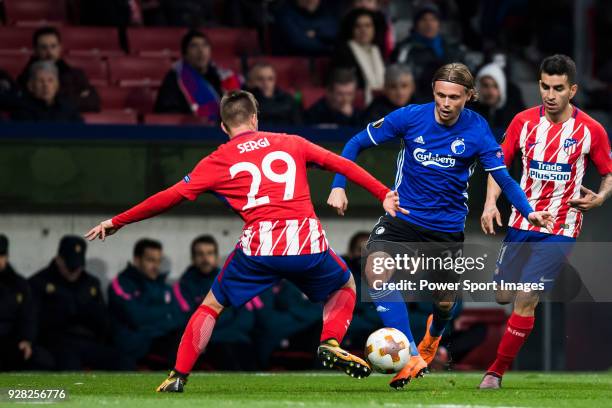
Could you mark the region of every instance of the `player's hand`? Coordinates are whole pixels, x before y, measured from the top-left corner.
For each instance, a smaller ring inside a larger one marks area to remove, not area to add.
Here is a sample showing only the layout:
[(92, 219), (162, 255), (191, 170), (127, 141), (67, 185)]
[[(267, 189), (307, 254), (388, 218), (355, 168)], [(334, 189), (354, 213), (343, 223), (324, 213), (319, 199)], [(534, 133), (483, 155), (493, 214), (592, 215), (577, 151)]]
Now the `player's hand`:
[(604, 201), (603, 196), (583, 186), (581, 186), (580, 190), (581, 194), (581, 198), (572, 199), (567, 202), (569, 206), (582, 212), (585, 212), (602, 205)]
[(409, 214), (409, 211), (401, 207), (400, 206), (399, 196), (397, 191), (389, 191), (386, 196), (383, 202), (383, 207), (387, 213), (389, 213), (392, 217), (396, 217), (396, 214), (398, 211), (404, 214)]
[(547, 211), (534, 211), (529, 214), (528, 219), (532, 225), (545, 228), (551, 233), (553, 232), (554, 220), (551, 213)]
[(492, 205), (485, 205), (483, 212), (481, 216), (481, 227), (483, 232), (487, 235), (495, 235), (494, 219), (499, 227), (503, 226), (501, 219), (501, 215), (498, 209), (495, 204)]
[(107, 220), (103, 221), (97, 226), (91, 229), (85, 236), (86, 240), (92, 241), (99, 237), (103, 242), (106, 236), (114, 234), (118, 229), (113, 224), (111, 219)]
[(22, 341), (18, 343), (18, 347), (23, 353), (24, 360), (29, 360), (32, 354), (32, 347), (30, 342), (26, 340), (22, 340)]
[(348, 199), (345, 192), (344, 188), (337, 187), (332, 189), (328, 198), (327, 204), (334, 208), (339, 215), (343, 216), (348, 206)]

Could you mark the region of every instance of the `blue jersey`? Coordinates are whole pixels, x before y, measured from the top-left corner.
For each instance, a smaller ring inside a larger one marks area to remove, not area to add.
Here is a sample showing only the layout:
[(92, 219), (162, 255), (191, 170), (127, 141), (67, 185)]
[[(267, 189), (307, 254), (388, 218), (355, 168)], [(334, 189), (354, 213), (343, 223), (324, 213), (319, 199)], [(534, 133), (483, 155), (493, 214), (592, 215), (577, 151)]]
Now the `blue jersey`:
[[(504, 163), (502, 149), (496, 141), (485, 119), (473, 111), (464, 108), (454, 126), (440, 125), (435, 119), (435, 103), (420, 105), (409, 105), (393, 112), (381, 119), (368, 125), (366, 129), (351, 139), (343, 151), (343, 157), (355, 160), (360, 150), (386, 142), (400, 137), (402, 147), (397, 158), (397, 172), (393, 189), (398, 191), (401, 206), (409, 211), (408, 216), (398, 212), (398, 216), (414, 224), (436, 231), (453, 232), (463, 231), (468, 210), (468, 181), (478, 159), (486, 171), (490, 172), (511, 201), (522, 212), (529, 214), (532, 210), (519, 186), (509, 177)], [(345, 187), (346, 178), (337, 174), (332, 187)]]

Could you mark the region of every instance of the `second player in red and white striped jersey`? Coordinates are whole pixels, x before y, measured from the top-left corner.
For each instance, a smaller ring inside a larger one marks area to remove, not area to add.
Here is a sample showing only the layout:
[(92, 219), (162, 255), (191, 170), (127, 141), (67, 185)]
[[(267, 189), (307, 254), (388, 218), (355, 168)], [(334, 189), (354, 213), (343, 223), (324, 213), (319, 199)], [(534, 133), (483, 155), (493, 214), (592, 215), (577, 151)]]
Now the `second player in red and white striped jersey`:
[(389, 189), (367, 173), (348, 161), (298, 136), (273, 133), (249, 131), (236, 136), (199, 162), (192, 172), (172, 188), (184, 197), (193, 201), (202, 192), (211, 191), (241, 216), (245, 223), (239, 244), (246, 255), (261, 256), (279, 256), (322, 253), (329, 248), (327, 239), (312, 205), (306, 170), (308, 165), (319, 166), (334, 171), (348, 172), (358, 179), (365, 188), (382, 201)]
[[(582, 223), (582, 213), (568, 205), (568, 200), (580, 197), (580, 187), (590, 158), (598, 172), (603, 176), (612, 172), (612, 163), (609, 140), (606, 132), (600, 124), (584, 112), (575, 107), (570, 118), (562, 123), (556, 124), (549, 121), (545, 115), (543, 105), (526, 110), (516, 115), (509, 126), (502, 146), (506, 165), (510, 166), (517, 153), (522, 152), (522, 171), (521, 186), (535, 211), (550, 211), (555, 219), (553, 233), (575, 238), (579, 235)], [(532, 226), (514, 207), (508, 226), (520, 229), (549, 232), (542, 228)]]

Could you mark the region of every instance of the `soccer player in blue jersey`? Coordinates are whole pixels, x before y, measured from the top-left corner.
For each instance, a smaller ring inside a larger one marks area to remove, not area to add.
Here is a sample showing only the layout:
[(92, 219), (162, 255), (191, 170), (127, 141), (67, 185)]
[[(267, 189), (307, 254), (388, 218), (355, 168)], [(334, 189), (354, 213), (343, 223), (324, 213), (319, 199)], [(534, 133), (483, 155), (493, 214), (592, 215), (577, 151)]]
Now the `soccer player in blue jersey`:
[[(534, 212), (520, 186), (508, 175), (501, 148), (495, 140), (485, 119), (473, 111), (464, 108), (466, 102), (475, 97), (473, 76), (465, 65), (453, 62), (438, 69), (432, 80), (434, 103), (405, 106), (370, 124), (347, 143), (342, 153), (343, 157), (354, 161), (361, 150), (398, 138), (402, 144), (397, 161), (397, 172), (394, 189), (399, 193), (400, 205), (410, 213), (394, 217), (385, 214), (375, 226), (368, 242), (368, 249), (379, 248), (374, 244), (383, 242), (410, 243), (435, 243), (441, 248), (438, 254), (444, 258), (450, 249), (454, 255), (462, 249), (463, 233), (467, 211), (467, 193), (468, 181), (477, 159), (494, 179), (517, 210), (534, 225), (552, 228), (551, 214), (544, 211)], [(429, 363), (434, 359), (442, 334), (453, 313), (455, 294), (450, 297), (434, 298), (433, 313), (429, 316), (425, 336), (417, 348), (410, 329), (407, 307), (401, 292), (389, 290), (371, 290), (370, 294), (386, 327), (393, 327), (402, 331), (411, 343), (412, 356), (409, 362), (391, 381), (390, 387), (401, 388), (412, 379), (423, 375)], [(345, 188), (346, 178), (337, 174), (327, 203), (343, 215), (348, 203)], [(365, 270), (369, 283), (382, 276), (373, 274), (369, 258)]]

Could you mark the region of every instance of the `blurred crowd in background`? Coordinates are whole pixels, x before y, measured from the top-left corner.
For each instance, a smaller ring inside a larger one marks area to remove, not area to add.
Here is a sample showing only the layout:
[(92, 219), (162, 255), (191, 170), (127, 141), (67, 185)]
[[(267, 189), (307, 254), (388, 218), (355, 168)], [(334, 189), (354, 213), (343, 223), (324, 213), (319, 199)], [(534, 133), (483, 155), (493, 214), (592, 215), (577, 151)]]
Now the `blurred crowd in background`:
[[(64, 0), (66, 10), (57, 23), (15, 20), (15, 0), (4, 0), (7, 25), (32, 27), (31, 44), (22, 44), (23, 49), (31, 48), (31, 56), (15, 76), (5, 70), (0, 71), (0, 108), (5, 118), (20, 121), (84, 121), (91, 123), (193, 123), (215, 125), (218, 121), (218, 102), (223, 93), (241, 88), (253, 91), (260, 103), (261, 125), (314, 125), (359, 127), (407, 104), (431, 101), (431, 76), (438, 66), (456, 60), (467, 64), (476, 75), (480, 101), (470, 106), (486, 117), (494, 129), (503, 129), (526, 104), (538, 104), (536, 72), (542, 58), (553, 53), (576, 54), (576, 21), (583, 19), (588, 30), (586, 55), (593, 66), (579, 66), (582, 81), (577, 103), (608, 127), (612, 84), (612, 54), (609, 42), (603, 41), (612, 21), (612, 6), (607, 1), (593, 1), (584, 17), (575, 18), (576, 2), (565, 0), (555, 2), (518, 0), (491, 1), (477, 0), (405, 1), (373, 0), (334, 1), (316, 0), (179, 0), (116, 0), (108, 1)], [(70, 24), (118, 28), (117, 48), (111, 53), (92, 45), (89, 53), (65, 48), (62, 34)], [(168, 27), (186, 27), (169, 51), (165, 43), (155, 50), (155, 39), (163, 36)], [(149, 39), (148, 49), (137, 51), (138, 32)], [(95, 72), (102, 66), (111, 71), (93, 80), (86, 71)], [(136, 92), (139, 75), (160, 76), (150, 79)], [(121, 72), (131, 68), (137, 78), (123, 77)], [(241, 46), (234, 49), (227, 43), (232, 35)], [(116, 110), (134, 111), (128, 120)], [(159, 73), (143, 73), (155, 67)], [(44, 3), (52, 0), (24, 0)], [(82, 70), (78, 62), (90, 67)], [(119, 93), (124, 100), (118, 106)], [(84, 55), (95, 59), (94, 65)]]
[[(191, 263), (176, 282), (167, 281), (168, 271), (161, 271), (163, 252), (162, 242), (144, 238), (135, 243), (132, 258), (106, 288), (101, 287), (100, 280), (86, 270), (87, 244), (81, 237), (68, 235), (61, 239), (56, 256), (41, 271), (30, 271), (28, 280), (14, 270), (9, 261), (9, 239), (0, 234), (0, 348), (0, 370), (72, 370), (93, 369), (110, 370), (165, 369), (172, 367), (181, 335), (191, 314), (201, 303), (220, 270), (219, 246), (212, 235), (204, 235), (194, 238), (190, 247)], [(243, 307), (226, 309), (218, 321), (211, 341), (198, 367), (202, 369), (228, 370), (311, 369), (315, 367), (314, 352), (319, 341), (322, 317), (322, 304), (311, 303), (292, 283), (282, 282), (249, 301)], [(361, 354), (367, 336), (382, 325), (372, 302), (362, 298), (358, 290), (358, 302), (344, 345)], [(366, 232), (358, 232), (351, 239), (345, 259), (359, 285), (361, 248), (370, 235)], [(463, 337), (452, 351), (454, 362), (458, 361), (484, 339), (483, 327), (463, 336), (451, 330), (453, 339)], [(412, 326), (419, 334), (424, 332), (427, 317), (431, 311), (431, 304), (413, 304), (411, 315)], [(448, 362), (447, 351), (443, 348), (440, 365)]]

